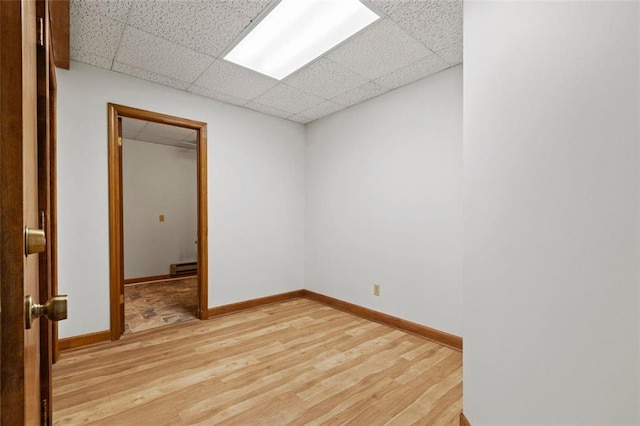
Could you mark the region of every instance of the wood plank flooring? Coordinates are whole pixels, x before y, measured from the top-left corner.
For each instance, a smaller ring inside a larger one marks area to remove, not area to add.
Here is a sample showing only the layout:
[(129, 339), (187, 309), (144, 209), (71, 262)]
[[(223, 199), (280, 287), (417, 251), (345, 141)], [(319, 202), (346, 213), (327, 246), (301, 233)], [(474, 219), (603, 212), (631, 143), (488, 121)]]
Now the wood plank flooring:
[(63, 352), (61, 359), (54, 367), (53, 421), (57, 425), (103, 424), (108, 425), (343, 425), (458, 425), (462, 402), (462, 354), (422, 338), (335, 309), (307, 299), (295, 299), (204, 321), (192, 321), (124, 336), (120, 341)]

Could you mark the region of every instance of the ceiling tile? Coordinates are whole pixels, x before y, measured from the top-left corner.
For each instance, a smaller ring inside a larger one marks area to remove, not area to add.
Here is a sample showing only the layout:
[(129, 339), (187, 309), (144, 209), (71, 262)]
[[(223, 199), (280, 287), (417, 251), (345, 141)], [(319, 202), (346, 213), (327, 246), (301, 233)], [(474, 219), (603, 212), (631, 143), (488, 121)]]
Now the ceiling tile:
[(306, 124), (312, 121), (314, 121), (313, 120), (300, 114), (296, 114), (298, 115), (294, 115), (287, 117), (288, 120), (296, 122), (303, 124)]
[(271, 0), (237, 0), (215, 1), (205, 0), (200, 2), (199, 6), (196, 10), (196, 14), (192, 25), (203, 30), (195, 34), (189, 40), (193, 45), (199, 48), (204, 52), (218, 57), (239, 37), (244, 29), (252, 23), (271, 2)]
[(324, 99), (284, 84), (280, 84), (253, 100), (258, 104), (283, 110), (292, 114), (296, 114), (320, 103), (324, 101)]
[(196, 131), (192, 131), (181, 140), (181, 141), (191, 143), (197, 143), (197, 140), (198, 134)]
[(193, 151), (193, 155), (196, 155), (197, 146), (197, 142), (195, 141), (178, 141), (174, 146), (178, 148), (181, 148), (185, 150), (189, 150)]
[(148, 122), (147, 121), (135, 119), (127, 117), (123, 117), (122, 122), (122, 137), (129, 139), (134, 139), (142, 129)]
[(331, 114), (345, 108), (345, 106), (340, 104), (335, 103), (330, 101), (326, 101), (302, 112), (298, 115), (314, 120)]
[(153, 122), (148, 122), (138, 134), (138, 138), (142, 138), (142, 140), (166, 139), (177, 140), (183, 140), (187, 137), (195, 132), (193, 129)]
[(178, 1), (170, 2), (166, 0), (135, 1), (131, 11), (129, 22), (132, 26), (160, 36), (181, 45), (212, 56), (219, 56), (242, 32), (269, 2), (265, 1)]
[(151, 135), (140, 133), (136, 138), (131, 140), (137, 141), (146, 142), (164, 145), (173, 146), (177, 146), (179, 143), (182, 148), (179, 140), (171, 138), (161, 136)]
[(453, 65), (457, 65), (463, 62), (463, 47), (462, 43), (457, 43), (445, 49), (436, 51), (437, 54), (441, 57), (448, 63), (453, 66)]
[(95, 55), (84, 51), (78, 51), (72, 49), (70, 53), (70, 58), (73, 60), (106, 69), (111, 69), (113, 60)]
[(432, 0), (423, 3), (425, 6), (416, 11), (417, 7), (410, 7), (411, 2), (403, 3), (402, 6), (393, 11), (390, 15), (396, 22), (428, 47), (434, 51), (441, 50), (456, 44), (461, 44), (463, 35), (463, 7), (462, 0)]
[(347, 107), (462, 62), (462, 0), (361, 0), (380, 14), (382, 18), (330, 52), (281, 82), (218, 58), (229, 50), (247, 28), (278, 0), (71, 0), (71, 58), (76, 60), (217, 100), (304, 123), (337, 111), (338, 106)]
[(121, 44), (116, 57), (117, 61), (183, 81), (192, 82), (213, 62), (213, 58), (207, 56), (150, 34), (127, 26)]
[(332, 99), (333, 102), (346, 106), (350, 106), (380, 95), (389, 90), (373, 82), (369, 82), (357, 88), (351, 90)]
[(246, 104), (248, 100), (220, 92), (199, 86), (193, 85), (187, 90), (190, 92), (196, 94), (226, 103), (242, 106)]
[(344, 66), (333, 61), (327, 58), (322, 58), (283, 80), (289, 85), (324, 98), (329, 99), (365, 83), (368, 79)]
[[(371, 4), (366, 6), (370, 7), (373, 10), (379, 15), (382, 16), (380, 13), (388, 15), (398, 6), (399, 2), (391, 0), (368, 0), (367, 2)], [(370, 5), (375, 6), (371, 7)]]
[(363, 31), (328, 55), (333, 60), (342, 64), (361, 74), (373, 79), (383, 76), (399, 68), (410, 64), (433, 53), (431, 51), (411, 37), (394, 23), (384, 18)]
[(246, 109), (247, 108), (260, 112), (270, 115), (282, 118), (288, 118), (291, 114), (290, 112), (284, 111), (280, 109), (264, 105), (254, 102), (250, 102), (245, 105)]
[(194, 147), (182, 142), (196, 142), (197, 131), (177, 126), (153, 122), (128, 118), (123, 118), (123, 138), (132, 141), (139, 141), (194, 149)]
[(133, 1), (134, 0), (71, 0), (72, 11), (76, 7), (82, 7), (88, 10), (109, 18), (122, 22), (126, 22), (128, 17), (130, 7)]
[(375, 82), (381, 86), (391, 89), (399, 87), (424, 78), (428, 76), (450, 67), (450, 65), (437, 55), (433, 54), (428, 57), (416, 62), (401, 69), (393, 72), (385, 76), (375, 80)]
[(179, 1), (147, 0), (145, 1), (136, 1), (131, 8), (129, 19), (129, 25), (153, 34), (160, 34), (165, 38), (174, 41), (179, 38), (179, 34), (189, 30), (191, 18), (195, 13), (197, 2), (191, 1)]
[(218, 92), (236, 96), (250, 101), (279, 83), (274, 79), (223, 60), (216, 60), (197, 80), (193, 83), (198, 86), (207, 88)]
[(153, 72), (142, 69), (126, 64), (114, 61), (112, 70), (142, 79), (178, 89), (183, 90), (187, 89), (190, 85), (190, 83), (185, 82)]
[(418, 13), (424, 7), (428, 0), (369, 0), (372, 5), (391, 18), (396, 18), (406, 16), (413, 16)]
[(111, 61), (116, 53), (124, 27), (123, 23), (114, 20), (103, 16), (89, 9), (81, 7), (71, 8), (70, 19), (70, 41), (71, 53), (76, 54), (71, 59), (83, 60), (79, 58), (82, 57), (87, 61), (87, 59), (99, 57), (109, 60), (109, 69), (111, 65)]

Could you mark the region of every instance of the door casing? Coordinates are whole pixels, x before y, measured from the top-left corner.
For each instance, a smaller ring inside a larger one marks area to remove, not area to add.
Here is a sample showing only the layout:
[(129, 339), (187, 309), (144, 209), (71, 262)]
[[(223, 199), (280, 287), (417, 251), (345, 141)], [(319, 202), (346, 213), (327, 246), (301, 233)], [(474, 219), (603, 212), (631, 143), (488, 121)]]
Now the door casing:
[(118, 340), (122, 333), (124, 322), (122, 307), (124, 303), (122, 295), (124, 287), (124, 268), (123, 255), (124, 251), (123, 232), (122, 162), (122, 147), (118, 140), (119, 136), (119, 119), (125, 117), (171, 125), (192, 129), (197, 132), (197, 203), (198, 261), (198, 302), (197, 315), (199, 319), (204, 320), (208, 318), (208, 227), (207, 204), (207, 127), (206, 123), (116, 104), (108, 103), (108, 147), (109, 169), (109, 228), (110, 250), (110, 329), (112, 341)]

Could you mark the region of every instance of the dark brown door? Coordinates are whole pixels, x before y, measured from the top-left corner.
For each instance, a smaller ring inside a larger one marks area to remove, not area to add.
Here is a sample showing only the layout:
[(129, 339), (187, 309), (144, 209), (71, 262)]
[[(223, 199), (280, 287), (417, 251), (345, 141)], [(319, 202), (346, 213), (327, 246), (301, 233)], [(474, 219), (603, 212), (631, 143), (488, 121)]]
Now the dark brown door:
[[(51, 152), (50, 147), (49, 56), (47, 26), (47, 3), (43, 0), (2, 0), (0, 4), (0, 260), (0, 332), (2, 339), (0, 350), (1, 372), (0, 423), (10, 425), (34, 425), (50, 423), (51, 326), (45, 318), (28, 321), (30, 312), (25, 303), (25, 298), (30, 295), (34, 303), (44, 304), (51, 295), (52, 271), (50, 242), (43, 252), (27, 242), (27, 228), (51, 232), (50, 169)], [(28, 255), (29, 246), (35, 251)]]

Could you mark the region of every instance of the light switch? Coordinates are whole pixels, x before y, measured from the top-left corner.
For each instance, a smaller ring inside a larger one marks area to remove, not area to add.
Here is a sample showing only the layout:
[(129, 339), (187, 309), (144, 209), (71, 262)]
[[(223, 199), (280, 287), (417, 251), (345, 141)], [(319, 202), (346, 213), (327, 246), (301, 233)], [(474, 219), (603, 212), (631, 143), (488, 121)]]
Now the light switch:
[(165, 215), (161, 214), (159, 216), (159, 222), (164, 222), (165, 220)]

